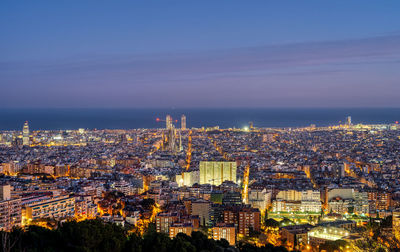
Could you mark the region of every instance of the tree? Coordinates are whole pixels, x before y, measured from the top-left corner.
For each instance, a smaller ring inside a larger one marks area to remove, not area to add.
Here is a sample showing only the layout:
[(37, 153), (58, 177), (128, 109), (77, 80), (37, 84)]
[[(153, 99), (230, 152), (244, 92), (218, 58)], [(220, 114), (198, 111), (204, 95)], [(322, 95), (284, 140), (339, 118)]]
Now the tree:
[(168, 249), (169, 251), (184, 252), (196, 252), (196, 249), (194, 245), (192, 245), (191, 240), (191, 238), (185, 234), (181, 233), (179, 233), (172, 241)]
[(199, 252), (203, 251), (218, 252), (252, 252), (287, 251), (282, 247), (275, 247), (270, 244), (261, 247), (257, 247), (250, 244), (242, 243), (236, 248), (229, 245), (228, 241), (224, 240), (217, 241), (210, 239), (201, 232), (192, 232), (191, 237), (181, 233), (171, 240), (168, 235), (151, 230), (142, 237), (135, 233), (128, 235), (123, 228), (111, 223), (105, 223), (100, 220), (86, 220), (81, 222), (71, 221), (64, 223), (55, 229), (49, 229), (37, 226), (29, 226), (25, 231), (21, 229), (15, 229), (10, 232), (0, 232), (0, 250), (8, 252), (27, 251), (31, 252), (48, 251), (61, 252), (78, 251), (87, 252), (91, 251), (100, 252), (104, 251), (117, 252), (144, 252), (148, 251), (165, 252)]
[(124, 252), (142, 252), (142, 239), (138, 234), (134, 233), (129, 236), (127, 241), (125, 244)]
[(265, 220), (265, 226), (267, 227), (271, 227), (276, 228), (274, 227), (279, 227), (279, 224), (281, 224), (277, 221), (271, 218), (272, 219), (269, 219)]
[(168, 252), (168, 248), (170, 247), (171, 240), (166, 234), (153, 232), (153, 233), (146, 233), (143, 239), (143, 251), (151, 251), (164, 252)]

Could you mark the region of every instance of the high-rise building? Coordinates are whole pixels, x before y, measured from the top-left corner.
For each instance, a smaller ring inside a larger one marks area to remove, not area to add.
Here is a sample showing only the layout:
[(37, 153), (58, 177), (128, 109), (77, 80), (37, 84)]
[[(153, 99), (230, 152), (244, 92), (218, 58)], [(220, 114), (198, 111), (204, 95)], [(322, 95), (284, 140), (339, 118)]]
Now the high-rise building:
[(28, 146), (30, 145), (29, 138), (29, 128), (28, 121), (25, 121), (23, 128), (23, 144), (24, 146)]
[(352, 121), (351, 116), (347, 116), (346, 121), (347, 125), (350, 125), (348, 126), (352, 125)]
[(237, 166), (236, 162), (214, 161), (201, 161), (199, 167), (200, 165), (200, 184), (204, 184), (219, 185), (226, 181), (231, 181), (236, 183), (236, 176)]
[(166, 118), (166, 129), (168, 130), (172, 128), (172, 117), (169, 115), (167, 115)]
[(186, 130), (186, 117), (187, 116), (183, 115), (181, 117), (181, 128), (182, 130)]

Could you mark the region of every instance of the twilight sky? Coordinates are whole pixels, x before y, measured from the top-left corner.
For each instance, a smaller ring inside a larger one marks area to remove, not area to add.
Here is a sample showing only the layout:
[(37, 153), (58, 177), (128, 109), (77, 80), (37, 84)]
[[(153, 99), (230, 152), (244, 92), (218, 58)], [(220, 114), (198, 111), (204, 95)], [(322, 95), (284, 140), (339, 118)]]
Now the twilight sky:
[(238, 1), (232, 0), (172, 1), (121, 1), (77, 0), (61, 1), (1, 0), (0, 5), (0, 108), (11, 107), (289, 107), (400, 107), (400, 0), (377, 1), (285, 1)]

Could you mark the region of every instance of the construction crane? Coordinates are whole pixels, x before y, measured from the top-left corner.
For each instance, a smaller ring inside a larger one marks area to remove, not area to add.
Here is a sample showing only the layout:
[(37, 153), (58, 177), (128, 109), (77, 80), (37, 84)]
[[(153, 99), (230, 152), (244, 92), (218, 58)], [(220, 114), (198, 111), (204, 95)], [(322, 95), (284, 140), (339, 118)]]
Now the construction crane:
[[(208, 182), (212, 182), (220, 180), (221, 179), (212, 179), (208, 180)], [(211, 183), (211, 192), (213, 192), (213, 183)]]
[[(168, 121), (157, 117), (156, 120), (156, 122), (166, 122)], [(178, 120), (172, 120), (172, 116), (171, 118), (171, 123), (178, 123)]]

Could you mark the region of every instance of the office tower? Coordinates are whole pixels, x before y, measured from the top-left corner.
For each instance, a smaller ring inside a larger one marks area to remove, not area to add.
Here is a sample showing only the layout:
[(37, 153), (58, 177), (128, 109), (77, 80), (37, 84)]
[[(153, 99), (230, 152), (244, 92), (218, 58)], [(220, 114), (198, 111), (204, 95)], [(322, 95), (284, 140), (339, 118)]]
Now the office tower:
[(187, 116), (183, 115), (181, 117), (181, 128), (182, 130), (186, 130), (186, 117)]
[(29, 128), (28, 121), (25, 121), (23, 128), (23, 144), (24, 146), (28, 146), (30, 145), (29, 140)]
[(352, 121), (351, 116), (347, 116), (346, 121), (347, 125), (350, 125), (348, 126), (352, 125)]
[(236, 162), (213, 161), (200, 161), (200, 184), (204, 184), (219, 185), (226, 181), (231, 181), (236, 183), (236, 173), (237, 167)]
[(166, 118), (166, 129), (168, 130), (172, 128), (172, 117), (169, 115), (167, 115)]

